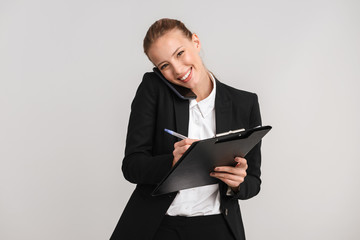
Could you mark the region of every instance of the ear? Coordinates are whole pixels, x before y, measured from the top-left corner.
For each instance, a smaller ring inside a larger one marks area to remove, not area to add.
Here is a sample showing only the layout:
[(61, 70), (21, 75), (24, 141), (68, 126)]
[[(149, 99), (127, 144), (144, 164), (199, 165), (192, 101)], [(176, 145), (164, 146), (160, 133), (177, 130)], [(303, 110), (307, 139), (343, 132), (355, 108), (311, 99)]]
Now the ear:
[(199, 52), (201, 48), (201, 43), (199, 38), (194, 32), (192, 35), (192, 41), (194, 45), (195, 49), (196, 48)]

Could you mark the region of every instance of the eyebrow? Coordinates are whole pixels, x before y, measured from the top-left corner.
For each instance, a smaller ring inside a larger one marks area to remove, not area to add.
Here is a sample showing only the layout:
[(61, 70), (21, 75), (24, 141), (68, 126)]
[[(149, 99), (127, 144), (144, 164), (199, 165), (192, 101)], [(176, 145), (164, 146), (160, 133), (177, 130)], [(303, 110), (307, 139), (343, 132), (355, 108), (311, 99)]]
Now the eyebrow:
[[(179, 47), (175, 50), (171, 56), (175, 56), (173, 55), (183, 46), (181, 46)], [(163, 61), (161, 62), (156, 66), (158, 67), (163, 63), (167, 61)]]

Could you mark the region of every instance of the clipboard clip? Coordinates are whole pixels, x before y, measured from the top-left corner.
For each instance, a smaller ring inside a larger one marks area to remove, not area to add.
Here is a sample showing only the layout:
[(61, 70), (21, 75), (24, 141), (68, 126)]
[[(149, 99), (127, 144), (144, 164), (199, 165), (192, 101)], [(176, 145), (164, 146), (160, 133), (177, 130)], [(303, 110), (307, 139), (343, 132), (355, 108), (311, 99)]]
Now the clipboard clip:
[(232, 130), (228, 132), (218, 134), (215, 136), (216, 140), (215, 139), (215, 144), (218, 143), (230, 141), (237, 139), (244, 138), (246, 138), (254, 132), (262, 129), (263, 128), (267, 129), (270, 128), (271, 130), (271, 126), (267, 126), (261, 127), (263, 126), (258, 126), (251, 129), (246, 130), (244, 129)]
[(245, 130), (243, 127), (242, 129), (232, 130), (230, 130), (230, 131), (218, 134), (216, 134), (214, 138), (216, 138), (215, 143), (215, 144), (218, 143), (234, 140), (242, 136), (242, 132), (245, 132)]
[(232, 130), (231, 130), (227, 132), (216, 134), (215, 137), (219, 137), (224, 136), (231, 134), (245, 131), (245, 130), (243, 127), (242, 129)]

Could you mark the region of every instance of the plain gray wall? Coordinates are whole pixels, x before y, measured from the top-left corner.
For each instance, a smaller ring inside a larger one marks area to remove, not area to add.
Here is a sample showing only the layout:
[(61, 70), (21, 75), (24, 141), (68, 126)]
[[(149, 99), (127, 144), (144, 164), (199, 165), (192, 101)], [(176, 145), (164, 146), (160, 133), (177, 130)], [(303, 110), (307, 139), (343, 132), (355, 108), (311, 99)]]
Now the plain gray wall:
[(240, 201), (248, 239), (253, 240), (271, 239), (298, 240), (302, 239), (353, 240), (360, 238), (359, 178), (360, 162), (359, 129), (360, 117), (360, 2), (356, 0), (266, 1), (173, 1), (41, 0), (0, 0), (0, 240), (21, 240), (108, 239), (135, 185), (124, 180), (120, 168), (123, 155), (130, 105), (144, 72), (151, 71), (152, 66), (142, 51), (142, 41), (148, 27), (156, 20), (163, 17), (179, 18), (200, 37), (203, 47), (201, 54), (206, 65), (223, 82), (234, 87), (258, 93), (264, 125), (273, 125), (273, 130), (263, 141), (262, 190), (259, 195), (249, 201)]

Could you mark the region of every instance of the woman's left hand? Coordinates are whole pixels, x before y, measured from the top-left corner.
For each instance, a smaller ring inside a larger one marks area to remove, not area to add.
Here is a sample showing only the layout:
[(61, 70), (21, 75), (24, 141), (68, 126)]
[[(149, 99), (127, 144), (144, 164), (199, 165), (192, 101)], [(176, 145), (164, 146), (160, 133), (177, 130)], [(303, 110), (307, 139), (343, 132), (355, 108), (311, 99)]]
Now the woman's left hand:
[(248, 167), (246, 158), (236, 157), (235, 160), (238, 164), (234, 167), (230, 166), (223, 166), (215, 167), (215, 169), (210, 174), (210, 176), (215, 177), (221, 180), (225, 183), (230, 187), (231, 187), (234, 192), (238, 192), (240, 184), (243, 182), (247, 174), (246, 170), (247, 170)]

